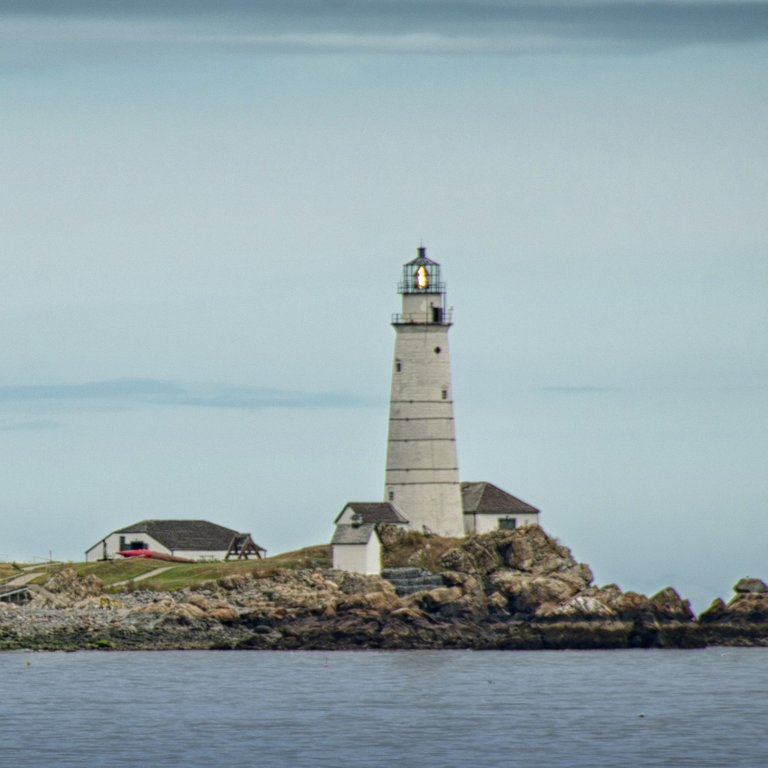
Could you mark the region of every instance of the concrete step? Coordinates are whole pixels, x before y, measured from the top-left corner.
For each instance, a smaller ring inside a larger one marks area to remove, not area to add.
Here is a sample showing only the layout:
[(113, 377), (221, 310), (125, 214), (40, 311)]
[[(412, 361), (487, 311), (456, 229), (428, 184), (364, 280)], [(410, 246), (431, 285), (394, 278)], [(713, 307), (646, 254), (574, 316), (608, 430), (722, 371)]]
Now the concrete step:
[(424, 569), (417, 567), (400, 567), (396, 568), (384, 568), (381, 573), (382, 577), (388, 580), (397, 579), (405, 579), (414, 578), (431, 573)]

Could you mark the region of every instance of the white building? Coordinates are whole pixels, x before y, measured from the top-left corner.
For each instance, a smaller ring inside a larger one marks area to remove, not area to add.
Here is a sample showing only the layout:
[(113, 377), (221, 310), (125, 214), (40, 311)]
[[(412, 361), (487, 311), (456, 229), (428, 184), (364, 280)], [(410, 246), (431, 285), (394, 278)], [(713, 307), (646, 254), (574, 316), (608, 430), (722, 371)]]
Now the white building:
[(406, 526), (408, 521), (395, 505), (388, 502), (348, 502), (344, 507), (335, 520), (335, 529), (331, 544), (333, 568), (363, 574), (379, 574), (381, 570), (381, 543), (376, 526), (380, 523), (385, 523)]
[(381, 571), (381, 543), (375, 524), (360, 524), (358, 525), (337, 525), (332, 539), (332, 561), (334, 569), (369, 575), (378, 575)]
[(468, 535), (485, 533), (495, 530), (508, 530), (527, 525), (538, 524), (540, 510), (488, 482), (461, 482), (465, 531)]
[[(144, 520), (110, 533), (86, 551), (86, 561), (113, 559), (122, 550), (150, 550), (168, 555), (173, 555), (191, 560), (223, 560), (232, 549), (236, 555), (238, 545), (246, 535), (251, 544), (250, 536), (204, 520)], [(253, 545), (259, 553), (266, 552), (263, 548)]]
[(445, 285), (441, 280), (440, 265), (427, 257), (425, 248), (419, 247), (417, 258), (405, 264), (398, 289), (402, 297), (402, 312), (394, 316), (392, 324), (396, 332), (391, 391), (385, 483), (385, 499), (396, 504), (409, 520), (409, 526), (416, 531), (426, 530), (442, 536), (457, 537), (464, 534), (454, 422), (448, 336), (452, 316), (446, 305)]

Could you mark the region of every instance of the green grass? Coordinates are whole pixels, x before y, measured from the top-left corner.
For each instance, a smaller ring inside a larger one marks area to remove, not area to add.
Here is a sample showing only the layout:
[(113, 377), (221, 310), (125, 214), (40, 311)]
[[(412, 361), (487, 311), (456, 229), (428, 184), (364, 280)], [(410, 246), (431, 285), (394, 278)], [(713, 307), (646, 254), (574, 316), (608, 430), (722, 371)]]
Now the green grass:
[(22, 576), (29, 571), (26, 570), (27, 567), (34, 566), (34, 570), (42, 572), (53, 568), (60, 567), (56, 564), (50, 564), (46, 562), (42, 562), (37, 564), (31, 564), (10, 562), (8, 563), (0, 563), (0, 585), (4, 584), (17, 577)]
[(18, 575), (22, 572), (15, 569), (11, 563), (0, 563), (0, 580)]
[(213, 563), (199, 563), (179, 564), (155, 562), (155, 566), (161, 568), (170, 566), (168, 570), (148, 579), (136, 583), (136, 588), (141, 589), (147, 588), (164, 591), (173, 591), (183, 589), (198, 584), (214, 581), (222, 577), (254, 572), (259, 566), (252, 561)]
[(71, 563), (66, 567), (73, 567), (81, 575), (93, 574), (102, 580), (106, 587), (116, 583), (129, 580), (155, 569), (164, 564), (159, 561), (143, 558), (130, 558), (88, 563)]
[[(155, 569), (169, 567), (165, 571), (153, 577), (135, 583), (136, 588), (169, 591), (178, 590), (237, 574), (261, 573), (267, 575), (282, 569), (295, 569), (309, 567), (330, 567), (330, 546), (319, 545), (277, 555), (269, 558), (222, 562), (175, 563), (147, 558), (132, 558), (86, 563), (70, 563), (54, 566), (51, 570), (70, 566), (82, 575), (93, 574), (102, 580), (107, 588), (119, 583), (132, 580)], [(0, 577), (18, 575), (19, 571), (11, 563), (0, 563)], [(42, 573), (33, 583), (44, 583), (48, 575)]]
[(384, 567), (393, 567), (414, 566), (435, 572), (445, 570), (440, 564), (440, 559), (445, 552), (459, 544), (461, 540), (434, 536), (426, 536), (415, 531), (405, 531), (400, 534), (396, 541), (384, 548), (382, 559)]

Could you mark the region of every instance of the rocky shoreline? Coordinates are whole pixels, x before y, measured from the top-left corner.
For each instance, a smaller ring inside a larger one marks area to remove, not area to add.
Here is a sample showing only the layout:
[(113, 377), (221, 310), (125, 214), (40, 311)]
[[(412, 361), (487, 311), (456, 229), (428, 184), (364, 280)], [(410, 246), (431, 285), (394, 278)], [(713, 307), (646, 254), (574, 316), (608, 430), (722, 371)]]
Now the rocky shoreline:
[[(397, 570), (384, 571), (392, 580), (325, 569), (281, 570), (231, 576), (176, 592), (141, 590), (108, 593), (99, 579), (64, 568), (50, 577), (27, 604), (0, 603), (0, 649), (103, 650), (226, 649), (335, 650), (344, 649), (469, 649), (485, 650), (667, 648), (698, 648), (710, 645), (768, 646), (768, 587), (758, 579), (744, 579), (736, 585), (736, 596), (727, 604), (718, 599), (698, 617), (671, 586), (649, 597), (611, 585), (596, 587), (589, 566), (576, 562), (568, 549), (535, 526), (445, 542), (387, 527), (381, 531), (386, 552), (410, 552)], [(425, 550), (440, 552), (431, 574), (420, 569)]]

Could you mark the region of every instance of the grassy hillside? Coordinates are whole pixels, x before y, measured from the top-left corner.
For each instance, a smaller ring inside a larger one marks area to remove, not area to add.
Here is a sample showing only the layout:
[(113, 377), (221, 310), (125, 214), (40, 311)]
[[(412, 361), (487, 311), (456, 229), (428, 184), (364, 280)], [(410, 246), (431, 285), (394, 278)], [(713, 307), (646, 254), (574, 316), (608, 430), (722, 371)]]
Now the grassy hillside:
[[(71, 567), (81, 574), (93, 574), (102, 580), (107, 587), (130, 588), (134, 585), (139, 589), (176, 590), (236, 574), (256, 572), (271, 573), (280, 568), (328, 567), (330, 563), (330, 548), (327, 544), (305, 548), (267, 558), (242, 561), (188, 563), (176, 563), (145, 558), (133, 558), (87, 563), (71, 563), (47, 566), (48, 573), (44, 573), (45, 566), (41, 566), (39, 575), (34, 583), (44, 583), (51, 571), (63, 567)], [(19, 566), (0, 562), (0, 579), (20, 574)], [(168, 569), (154, 576), (134, 582), (143, 575), (160, 568)]]

